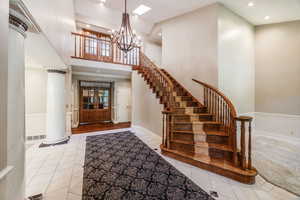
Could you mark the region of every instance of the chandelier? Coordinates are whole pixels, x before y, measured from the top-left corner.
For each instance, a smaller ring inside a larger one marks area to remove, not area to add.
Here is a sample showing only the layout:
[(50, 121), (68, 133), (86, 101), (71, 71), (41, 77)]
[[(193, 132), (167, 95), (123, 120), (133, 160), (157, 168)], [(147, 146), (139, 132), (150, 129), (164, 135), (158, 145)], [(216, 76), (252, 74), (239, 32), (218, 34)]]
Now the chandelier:
[(138, 46), (139, 45), (139, 41), (135, 32), (135, 31), (132, 30), (130, 23), (130, 16), (127, 12), (127, 0), (125, 0), (125, 11), (123, 14), (122, 19), (122, 23), (120, 28), (119, 31), (113, 31), (112, 38), (112, 42), (117, 44), (118, 48), (126, 54), (133, 49), (133, 48)]

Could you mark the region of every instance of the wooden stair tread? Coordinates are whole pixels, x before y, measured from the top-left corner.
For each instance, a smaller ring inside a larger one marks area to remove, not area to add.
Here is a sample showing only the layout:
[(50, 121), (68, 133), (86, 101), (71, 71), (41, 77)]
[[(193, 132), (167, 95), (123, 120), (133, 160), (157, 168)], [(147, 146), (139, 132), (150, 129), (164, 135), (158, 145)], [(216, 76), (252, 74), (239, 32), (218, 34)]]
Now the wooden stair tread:
[(182, 133), (190, 134), (199, 135), (211, 135), (224, 136), (228, 136), (228, 134), (224, 131), (206, 131), (202, 132), (186, 131), (174, 130), (171, 132)]
[(182, 122), (173, 122), (173, 124), (212, 124), (221, 125), (221, 123), (220, 122), (210, 121), (201, 121), (191, 122), (185, 121), (187, 122), (184, 121)]
[(197, 105), (199, 106), (187, 106), (183, 107), (175, 106), (174, 109), (187, 109), (185, 108), (190, 109), (198, 108), (202, 109), (205, 108), (203, 109), (207, 108), (205, 106), (201, 106)]
[(255, 176), (257, 175), (257, 171), (255, 169), (249, 170), (243, 170), (237, 167), (233, 166), (230, 162), (222, 160), (215, 159), (211, 159), (207, 156), (195, 156), (182, 152), (165, 148), (161, 145), (161, 149), (164, 151), (173, 153), (183, 157), (191, 159), (195, 161), (199, 162), (216, 167), (224, 170), (231, 171), (231, 172), (246, 176)]
[(233, 151), (232, 147), (231, 147), (227, 145), (213, 143), (201, 142), (184, 141), (182, 140), (172, 140), (171, 142), (182, 144), (192, 145), (202, 147), (206, 147), (214, 149), (216, 149), (224, 151), (233, 152)]
[(172, 116), (212, 116), (212, 114), (208, 113), (199, 113), (185, 114), (180, 114), (174, 113), (176, 114), (172, 114)]

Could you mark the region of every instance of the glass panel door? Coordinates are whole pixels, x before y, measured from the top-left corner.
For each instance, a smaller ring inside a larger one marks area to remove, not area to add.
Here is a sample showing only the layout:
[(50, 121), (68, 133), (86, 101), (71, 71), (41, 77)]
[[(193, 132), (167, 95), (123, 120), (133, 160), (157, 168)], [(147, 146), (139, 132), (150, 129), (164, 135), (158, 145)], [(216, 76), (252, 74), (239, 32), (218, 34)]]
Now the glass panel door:
[(93, 88), (87, 88), (83, 89), (82, 93), (83, 105), (83, 109), (91, 110), (92, 109), (97, 109), (97, 101), (95, 93), (95, 89)]
[(98, 103), (99, 107), (97, 108), (102, 109), (109, 109), (109, 103), (110, 105), (109, 98), (110, 93), (109, 89), (99, 89), (98, 92), (98, 99), (99, 105)]
[(111, 83), (107, 82), (94, 82), (82, 81), (80, 82), (81, 94), (80, 119), (80, 123), (95, 123), (102, 122), (111, 121), (111, 87), (112, 87)]
[(98, 44), (97, 35), (92, 33), (87, 33), (88, 36), (91, 36), (89, 37), (85, 37), (84, 46), (85, 51), (84, 54), (85, 52), (85, 57), (87, 58), (96, 59), (98, 56)]

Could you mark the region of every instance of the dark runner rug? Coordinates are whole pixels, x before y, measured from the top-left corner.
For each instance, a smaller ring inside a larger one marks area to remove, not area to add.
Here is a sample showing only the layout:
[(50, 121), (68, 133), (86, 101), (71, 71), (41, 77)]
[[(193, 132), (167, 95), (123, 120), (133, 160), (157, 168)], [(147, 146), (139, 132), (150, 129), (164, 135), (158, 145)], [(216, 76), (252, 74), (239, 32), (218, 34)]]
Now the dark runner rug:
[(131, 132), (124, 132), (111, 134), (87, 137), (86, 142), (86, 149), (83, 184), (83, 200), (214, 200), (213, 198), (184, 175), (166, 161)]

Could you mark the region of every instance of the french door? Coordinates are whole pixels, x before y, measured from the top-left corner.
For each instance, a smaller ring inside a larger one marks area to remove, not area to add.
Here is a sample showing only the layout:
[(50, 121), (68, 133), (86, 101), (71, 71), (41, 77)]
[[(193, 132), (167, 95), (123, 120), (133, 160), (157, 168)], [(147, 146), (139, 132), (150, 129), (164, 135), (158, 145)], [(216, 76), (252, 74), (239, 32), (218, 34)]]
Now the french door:
[(110, 40), (110, 36), (100, 33), (87, 30), (84, 30), (85, 35), (89, 36), (84, 38), (84, 57), (88, 59), (95, 60), (100, 60), (104, 61), (111, 62), (113, 58), (112, 55), (112, 45)]
[(111, 121), (111, 83), (91, 82), (80, 82), (81, 87), (80, 88), (80, 124), (94, 123), (101, 122)]

